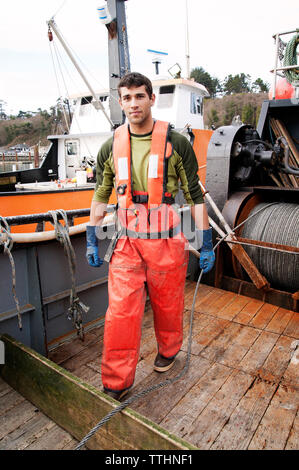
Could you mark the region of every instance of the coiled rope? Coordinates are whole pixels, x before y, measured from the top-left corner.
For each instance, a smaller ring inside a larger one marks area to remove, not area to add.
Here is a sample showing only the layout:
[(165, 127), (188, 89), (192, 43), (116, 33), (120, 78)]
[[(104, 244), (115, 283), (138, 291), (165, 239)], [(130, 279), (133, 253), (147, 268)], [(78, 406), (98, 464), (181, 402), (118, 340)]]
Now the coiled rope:
[[(286, 66), (290, 66), (297, 65), (297, 47), (299, 43), (299, 34), (297, 34), (287, 43), (284, 56), (284, 60), (283, 65)], [(295, 82), (299, 81), (299, 64), (297, 69), (288, 70), (284, 71), (286, 77), (289, 83), (292, 84)]]

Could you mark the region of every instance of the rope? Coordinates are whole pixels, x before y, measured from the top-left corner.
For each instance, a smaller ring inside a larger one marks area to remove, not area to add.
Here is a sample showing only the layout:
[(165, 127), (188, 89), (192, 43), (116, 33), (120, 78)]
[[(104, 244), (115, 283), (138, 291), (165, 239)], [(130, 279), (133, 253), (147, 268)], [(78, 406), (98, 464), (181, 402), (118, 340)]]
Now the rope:
[[(89, 312), (89, 307), (82, 303), (77, 295), (76, 288), (75, 274), (76, 266), (76, 258), (69, 234), (69, 228), (67, 216), (64, 210), (61, 209), (56, 211), (49, 211), (48, 213), (52, 216), (54, 224), (56, 239), (64, 246), (64, 250), (67, 257), (71, 276), (70, 306), (68, 310), (68, 320), (72, 320), (74, 325), (77, 330), (77, 334), (81, 340), (84, 340), (84, 330), (82, 322), (82, 314)], [(60, 215), (64, 221), (65, 225), (62, 225), (58, 220), (58, 215)]]
[[(299, 43), (299, 34), (296, 34), (288, 43), (286, 46), (284, 60), (284, 66), (290, 66), (297, 65), (297, 47)], [(297, 69), (288, 70), (284, 71), (286, 77), (289, 83), (292, 84), (297, 81), (299, 80), (299, 65)]]
[(4, 217), (0, 216), (0, 233), (4, 233), (7, 237), (6, 242), (0, 238), (0, 245), (3, 245), (4, 253), (8, 255), (10, 261), (12, 273), (12, 291), (16, 306), (18, 319), (18, 325), (21, 332), (22, 330), (22, 321), (20, 307), (18, 298), (16, 292), (16, 273), (14, 260), (11, 252), (13, 245), (13, 241), (10, 235), (10, 227)]

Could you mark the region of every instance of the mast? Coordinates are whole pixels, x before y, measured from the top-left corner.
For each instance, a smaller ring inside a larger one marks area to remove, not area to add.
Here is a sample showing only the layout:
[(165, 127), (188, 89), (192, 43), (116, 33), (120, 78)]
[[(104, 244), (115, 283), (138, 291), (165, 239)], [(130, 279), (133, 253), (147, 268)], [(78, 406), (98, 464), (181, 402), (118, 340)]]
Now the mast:
[(189, 79), (190, 77), (190, 56), (189, 37), (189, 27), (188, 8), (188, 0), (185, 0), (186, 8), (186, 71), (187, 77), (185, 78)]
[(110, 115), (115, 128), (124, 122), (124, 115), (118, 103), (118, 92), (117, 88), (120, 80), (124, 75), (130, 71), (130, 62), (128, 42), (126, 18), (125, 5), (125, 0), (106, 0), (108, 12), (107, 18), (113, 21), (108, 22), (103, 18), (101, 18), (105, 24), (108, 30), (108, 44), (109, 66), (110, 105)]

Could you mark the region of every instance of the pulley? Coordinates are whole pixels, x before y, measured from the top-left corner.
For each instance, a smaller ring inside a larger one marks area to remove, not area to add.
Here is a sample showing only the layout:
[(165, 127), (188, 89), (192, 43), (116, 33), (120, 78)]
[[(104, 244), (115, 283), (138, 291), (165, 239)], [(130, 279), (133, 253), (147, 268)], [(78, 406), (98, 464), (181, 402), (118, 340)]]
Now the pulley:
[(48, 38), (51, 43), (53, 40), (53, 34), (49, 26), (48, 33)]

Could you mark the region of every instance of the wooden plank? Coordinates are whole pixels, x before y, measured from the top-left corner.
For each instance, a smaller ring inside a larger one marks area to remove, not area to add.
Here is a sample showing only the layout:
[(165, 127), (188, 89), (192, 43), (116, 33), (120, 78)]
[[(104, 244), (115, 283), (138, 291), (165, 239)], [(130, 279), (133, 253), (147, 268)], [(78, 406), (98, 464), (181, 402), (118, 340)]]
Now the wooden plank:
[(230, 305), (233, 300), (236, 296), (236, 294), (229, 292), (222, 291), (222, 293), (221, 294), (217, 294), (217, 297), (211, 297), (207, 300), (209, 300), (209, 305), (207, 305), (204, 309), (202, 305), (201, 307), (201, 312), (212, 315), (222, 318), (221, 314), (221, 310)]
[[(186, 374), (179, 380), (162, 388), (150, 393), (147, 398), (139, 401), (132, 405), (132, 408), (140, 413), (144, 416), (149, 417), (159, 424), (169, 412), (188, 392), (188, 391), (211, 366), (210, 362), (200, 357), (192, 356), (190, 362), (189, 368)], [(161, 374), (154, 372), (135, 388), (132, 393), (137, 393), (151, 386), (172, 378), (176, 377), (184, 367), (186, 359), (186, 353), (180, 352), (177, 356), (175, 364), (166, 374)], [(158, 402), (160, 406), (156, 406)]]
[(293, 423), (285, 448), (285, 450), (299, 450), (299, 409)]
[(298, 390), (299, 388), (299, 376), (298, 372), (299, 366), (299, 340), (295, 340), (291, 342), (291, 347), (293, 351), (291, 359), (287, 368), (283, 376), (283, 383), (287, 385), (290, 385)]
[(242, 329), (241, 325), (234, 323), (228, 323), (228, 326), (222, 330), (222, 331), (213, 341), (212, 340), (202, 352), (201, 350), (201, 355), (213, 363), (215, 361), (219, 363), (227, 347), (234, 341), (234, 337), (236, 337)]
[[(248, 448), (251, 450), (275, 450), (284, 449), (288, 439), (298, 408), (299, 392), (292, 389), (288, 389), (284, 386), (280, 386), (274, 396)], [(295, 440), (298, 442), (298, 435)]]
[(295, 312), (292, 317), (283, 333), (285, 335), (292, 337), (296, 339), (299, 339), (299, 313), (297, 313)]
[(253, 326), (260, 329), (265, 329), (268, 324), (271, 320), (278, 309), (278, 307), (270, 304), (265, 303), (258, 311), (254, 317), (253, 317), (249, 323), (249, 325)]
[[(214, 298), (219, 296), (219, 293), (215, 292), (213, 291), (215, 290), (210, 290), (203, 295), (199, 293), (198, 294), (196, 298), (195, 303), (194, 310), (199, 313), (205, 312), (205, 309), (209, 306), (211, 302)], [(184, 306), (190, 310), (192, 306), (192, 301), (191, 301), (189, 306)]]
[[(81, 440), (97, 422), (109, 413), (118, 403), (114, 400), (37, 353), (6, 335), (2, 335), (1, 340), (5, 342), (6, 354), (6, 363), (1, 369), (1, 377), (60, 426), (71, 434), (74, 438)], [(88, 443), (87, 447), (93, 449), (186, 449), (193, 448), (190, 444), (171, 434), (134, 411), (127, 408), (113, 417)]]
[(218, 310), (215, 308), (215, 304), (219, 303), (224, 294), (224, 292), (219, 289), (214, 288), (213, 291), (208, 293), (201, 301), (197, 301), (196, 303), (195, 310), (200, 312), (201, 313), (209, 314), (213, 314)]
[(246, 450), (258, 425), (264, 414), (275, 391), (275, 385), (266, 383), (260, 380), (256, 380), (253, 385), (242, 398), (234, 411), (231, 415), (229, 420), (225, 425), (211, 448), (214, 450)]
[(6, 436), (0, 441), (0, 450), (22, 450), (26, 449), (29, 445), (35, 442), (45, 433), (55, 426), (57, 425), (47, 417), (41, 413), (38, 413), (28, 421)]
[(95, 342), (90, 347), (85, 349), (77, 354), (62, 362), (60, 366), (66, 369), (71, 372), (75, 373), (76, 369), (82, 365), (94, 360), (100, 357), (102, 350), (102, 342)]
[(243, 396), (254, 381), (253, 377), (240, 371), (233, 371), (232, 375), (228, 379), (199, 416), (193, 423), (189, 431), (186, 435), (186, 438), (200, 449), (203, 450), (208, 449), (211, 447), (224, 426), (227, 422)]
[(288, 145), (290, 148), (292, 155), (294, 157), (299, 169), (299, 151), (298, 151), (296, 146), (293, 141), (293, 140), (283, 122), (277, 119), (276, 120), (276, 124), (281, 134), (283, 134), (285, 138), (287, 141)]
[[(68, 450), (74, 450), (78, 444), (78, 441), (74, 439), (72, 439), (68, 444), (64, 446), (61, 450), (65, 451)], [(87, 450), (84, 448), (82, 448), (81, 451), (83, 450)]]
[[(195, 290), (196, 286), (196, 282), (187, 281), (186, 284), (184, 300), (184, 304), (186, 309), (191, 309), (192, 304)], [(213, 288), (204, 284), (200, 284), (197, 294), (197, 299), (202, 299), (206, 296), (211, 292), (213, 291)]]
[[(74, 442), (72, 436), (67, 432), (55, 424), (54, 426), (45, 433), (37, 440), (26, 447), (26, 450), (50, 450), (54, 449), (57, 450), (61, 450), (69, 444)], [(79, 443), (75, 440), (75, 444)]]
[(11, 388), (0, 376), (0, 398), (7, 394), (9, 391), (10, 393)]
[(192, 343), (192, 348), (191, 350), (193, 355), (198, 355), (214, 341), (218, 336), (222, 334), (225, 329), (229, 324), (229, 321), (213, 317), (210, 317), (210, 321), (207, 324), (205, 328), (201, 330), (199, 334), (193, 336)]
[(79, 354), (88, 347), (92, 344), (101, 340), (103, 336), (103, 327), (99, 328), (95, 328), (94, 330), (86, 332), (84, 341), (82, 341), (78, 338), (75, 338), (70, 341), (64, 343), (57, 347), (53, 350), (49, 352), (49, 359), (57, 364), (61, 364), (72, 357)]
[(24, 398), (14, 390), (10, 388), (10, 390), (0, 402), (0, 415), (2, 415), (10, 410), (20, 403), (24, 401)]
[(149, 375), (153, 373), (154, 362), (157, 352), (155, 351), (144, 359), (139, 360), (138, 364), (137, 364), (134, 383), (134, 389), (140, 384), (144, 383), (144, 379), (145, 381)]
[(254, 328), (251, 328), (247, 326), (242, 326), (236, 335), (231, 340), (225, 349), (221, 357), (216, 360), (222, 364), (223, 364), (233, 368), (238, 368), (241, 361), (245, 356), (257, 339), (260, 334), (260, 331)]
[(279, 383), (279, 382), (286, 371), (294, 354), (296, 347), (293, 339), (285, 336), (281, 336), (277, 341), (274, 347), (267, 358), (263, 365), (259, 370), (259, 376), (268, 381)]
[(256, 314), (261, 307), (263, 306), (264, 302), (257, 300), (252, 300), (246, 305), (245, 305), (241, 311), (234, 317), (234, 322), (235, 322), (247, 325)]
[[(198, 337), (201, 332), (205, 332), (211, 322), (213, 322), (213, 318), (207, 315), (195, 312), (194, 315), (192, 331), (192, 352), (193, 354), (197, 354), (196, 349), (193, 347), (197, 337)], [(189, 330), (190, 322), (188, 322), (188, 323), (184, 329), (184, 338), (181, 350), (187, 352), (188, 346), (189, 334)]]
[(208, 370), (189, 391), (166, 416), (161, 423), (162, 426), (183, 438), (188, 432), (193, 423), (218, 391), (233, 372), (231, 368), (215, 363)]
[(79, 369), (77, 370), (76, 375), (78, 377), (88, 384), (89, 384), (96, 388), (100, 390), (102, 390), (102, 385), (101, 374), (97, 373), (92, 369), (85, 365), (84, 365)]
[(217, 316), (227, 320), (233, 320), (236, 315), (250, 302), (250, 298), (243, 296), (239, 295), (235, 295), (234, 299), (233, 300), (229, 305), (225, 306)]
[(36, 412), (36, 408), (30, 403), (26, 401), (23, 401), (6, 413), (0, 416), (0, 439), (1, 439), (16, 429), (34, 416)]
[(247, 253), (241, 245), (233, 245), (228, 243), (228, 245), (231, 249), (233, 254), (239, 262), (243, 267), (251, 279), (255, 286), (259, 289), (263, 289), (267, 290), (270, 286), (267, 280), (259, 271)]
[(291, 318), (293, 317), (294, 313), (293, 311), (282, 308), (279, 308), (265, 329), (268, 331), (270, 331), (278, 334), (282, 334), (287, 326)]
[(253, 374), (257, 374), (259, 369), (262, 367), (267, 358), (274, 346), (278, 338), (278, 335), (268, 332), (263, 331), (259, 336), (256, 341), (241, 361), (239, 367), (242, 371)]

